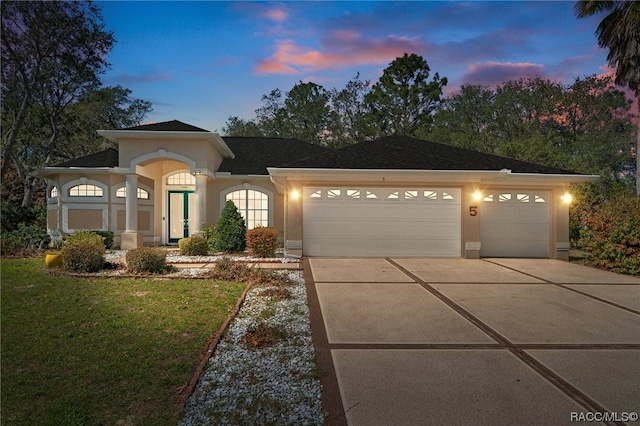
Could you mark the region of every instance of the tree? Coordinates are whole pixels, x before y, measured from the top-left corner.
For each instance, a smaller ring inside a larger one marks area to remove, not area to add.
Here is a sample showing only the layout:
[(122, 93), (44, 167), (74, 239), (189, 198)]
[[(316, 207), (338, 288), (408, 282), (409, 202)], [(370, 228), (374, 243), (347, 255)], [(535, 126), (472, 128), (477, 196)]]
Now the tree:
[(366, 98), (372, 112), (374, 122), (378, 124), (380, 135), (392, 134), (413, 135), (420, 128), (430, 127), (432, 120), (432, 113), (439, 104), (443, 88), (447, 83), (447, 78), (441, 78), (437, 72), (431, 81), (427, 80), (430, 74), (430, 68), (425, 60), (421, 56), (414, 54), (409, 55), (405, 53), (402, 57), (397, 58), (384, 70), (383, 74)]
[(443, 100), (434, 117), (433, 131), (428, 135), (442, 142), (531, 162), (587, 173), (599, 174), (617, 178), (630, 162), (630, 135), (632, 119), (629, 109), (631, 105), (622, 92), (613, 86), (610, 78), (592, 76), (577, 80), (569, 87), (540, 77), (534, 77), (504, 82), (494, 89), (477, 86), (463, 86), (460, 92)]
[(286, 135), (289, 137), (298, 138), (304, 141), (320, 145), (324, 143), (328, 121), (329, 109), (329, 96), (325, 89), (321, 86), (311, 82), (304, 83), (300, 80), (287, 94), (284, 104), (284, 114), (286, 126)]
[[(627, 86), (635, 92), (635, 97), (639, 98), (640, 88), (640, 2), (634, 1), (622, 1), (580, 0), (574, 6), (574, 12), (579, 19), (608, 12), (596, 29), (596, 35), (600, 47), (610, 49), (607, 58), (610, 66), (616, 69), (615, 74), (615, 83), (623, 87)], [(640, 102), (639, 102), (637, 122), (636, 145), (636, 194), (640, 197)]]
[(246, 228), (245, 221), (233, 201), (229, 200), (225, 204), (215, 228), (215, 250), (229, 253), (245, 251), (246, 246)]
[(459, 92), (444, 99), (434, 116), (434, 125), (428, 134), (424, 135), (425, 138), (432, 138), (440, 142), (488, 153), (494, 153), (498, 147), (499, 139), (496, 134), (496, 127), (494, 110), (495, 92), (489, 88), (475, 85), (463, 85)]
[(227, 136), (236, 137), (259, 137), (264, 135), (261, 129), (258, 124), (251, 120), (245, 120), (240, 118), (236, 116), (230, 116), (227, 120), (222, 130), (223, 134)]
[(34, 156), (42, 156), (41, 166), (46, 166), (54, 159), (60, 131), (60, 120), (64, 110), (89, 90), (97, 88), (100, 83), (98, 76), (108, 67), (106, 58), (114, 42), (113, 33), (105, 31), (99, 9), (90, 2), (66, 1), (21, 2), (17, 1), (5, 1), (1, 3), (2, 21), (2, 124), (5, 131), (2, 138), (2, 177), (12, 164), (24, 180), (23, 206), (28, 206), (32, 203), (35, 179), (30, 173), (29, 164), (33, 164)]
[(371, 84), (369, 80), (361, 81), (359, 72), (354, 78), (346, 84), (345, 88), (340, 91), (334, 89), (329, 92), (331, 108), (329, 115), (328, 126), (329, 137), (327, 140), (329, 147), (338, 148), (350, 144), (360, 142), (366, 139), (370, 136), (370, 123), (367, 121), (368, 111), (365, 101), (366, 95), (370, 92)]
[(131, 90), (118, 86), (88, 90), (79, 100), (68, 107), (61, 118), (61, 129), (57, 146), (56, 157), (61, 160), (75, 158), (111, 147), (115, 147), (114, 143), (98, 135), (96, 130), (106, 130), (132, 127), (142, 123), (147, 114), (153, 110), (151, 103), (140, 99), (131, 99)]
[(265, 104), (264, 106), (256, 110), (256, 116), (257, 124), (265, 136), (274, 137), (285, 137), (287, 131), (285, 128), (285, 106), (282, 92), (278, 89), (274, 89), (267, 95), (263, 95), (261, 99)]

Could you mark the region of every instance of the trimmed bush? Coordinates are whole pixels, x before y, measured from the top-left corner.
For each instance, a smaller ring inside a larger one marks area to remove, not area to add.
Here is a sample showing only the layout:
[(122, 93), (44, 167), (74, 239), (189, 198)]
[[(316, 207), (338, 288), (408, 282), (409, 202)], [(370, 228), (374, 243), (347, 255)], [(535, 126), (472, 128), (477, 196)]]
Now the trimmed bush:
[(251, 255), (254, 256), (263, 258), (274, 257), (278, 244), (278, 233), (276, 229), (272, 227), (258, 227), (248, 231), (247, 230), (246, 237), (247, 246)]
[(130, 272), (139, 273), (164, 273), (167, 269), (166, 258), (167, 252), (163, 249), (148, 247), (140, 247), (138, 248), (129, 250), (126, 255), (126, 260), (127, 268)]
[(77, 231), (70, 235), (64, 237), (63, 243), (63, 247), (66, 246), (80, 244), (86, 244), (102, 246), (103, 248), (103, 254), (104, 252), (105, 245), (104, 243), (106, 238), (92, 231)]
[(640, 198), (630, 194), (609, 199), (596, 206), (590, 211), (583, 212), (582, 217), (583, 227), (580, 231), (580, 245), (590, 251), (594, 264), (617, 272), (640, 275)]
[(226, 203), (219, 220), (215, 228), (215, 251), (220, 251), (228, 253), (243, 252), (246, 247), (246, 227), (244, 219), (237, 209), (233, 201), (228, 200)]
[(178, 245), (181, 255), (192, 256), (204, 256), (208, 254), (208, 249), (207, 240), (202, 237), (192, 237), (190, 238), (183, 238), (178, 241)]
[(104, 247), (101, 242), (97, 244), (82, 242), (70, 244), (66, 242), (61, 251), (62, 257), (62, 268), (67, 271), (74, 272), (96, 272), (103, 268), (105, 263), (104, 256)]

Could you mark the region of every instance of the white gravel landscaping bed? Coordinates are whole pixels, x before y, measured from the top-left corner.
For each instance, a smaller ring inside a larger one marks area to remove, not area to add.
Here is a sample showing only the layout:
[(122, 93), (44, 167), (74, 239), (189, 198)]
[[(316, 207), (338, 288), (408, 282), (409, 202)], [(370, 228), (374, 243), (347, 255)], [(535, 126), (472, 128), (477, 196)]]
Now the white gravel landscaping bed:
[[(184, 413), (179, 424), (183, 426), (200, 425), (254, 425), (258, 424), (297, 425), (322, 425), (321, 390), (312, 342), (304, 278), (301, 271), (284, 272), (295, 284), (287, 287), (293, 298), (286, 300), (276, 300), (260, 294), (268, 287), (255, 286), (248, 291), (244, 304), (217, 347), (191, 396), (187, 401)], [(281, 339), (277, 344), (260, 349), (251, 349), (242, 341), (248, 331), (255, 330), (260, 323), (265, 323), (273, 329), (277, 329)]]
[[(221, 254), (217, 255), (197, 256), (181, 256), (177, 250), (168, 250), (166, 261), (170, 264), (175, 263), (209, 263), (218, 261), (223, 258), (229, 258), (234, 261), (255, 262), (273, 262), (286, 263), (299, 262), (299, 259), (287, 257), (259, 258), (246, 255), (240, 256), (234, 256)], [(105, 256), (105, 261), (114, 261), (122, 259), (126, 256), (126, 250), (110, 250)]]

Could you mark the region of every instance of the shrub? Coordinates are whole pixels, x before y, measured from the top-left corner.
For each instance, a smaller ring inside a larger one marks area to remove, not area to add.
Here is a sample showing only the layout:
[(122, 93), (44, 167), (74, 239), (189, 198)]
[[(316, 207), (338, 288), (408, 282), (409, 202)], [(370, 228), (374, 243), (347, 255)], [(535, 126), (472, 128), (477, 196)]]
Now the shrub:
[(582, 217), (583, 226), (580, 232), (580, 244), (591, 252), (593, 262), (597, 265), (617, 272), (640, 275), (640, 198), (629, 194), (609, 199), (596, 206), (590, 211), (583, 212)]
[(251, 270), (245, 263), (232, 261), (229, 257), (224, 257), (217, 261), (211, 275), (214, 279), (228, 281), (235, 281), (239, 282), (244, 280), (251, 274)]
[(67, 246), (71, 245), (82, 244), (97, 245), (102, 247), (104, 252), (105, 245), (104, 242), (106, 238), (92, 231), (78, 231), (70, 235), (65, 236), (63, 242), (63, 246)]
[(112, 231), (102, 230), (93, 230), (91, 232), (100, 236), (103, 237), (103, 243), (105, 247), (105, 249), (109, 249), (112, 247), (114, 238), (114, 234)]
[(140, 247), (138, 248), (129, 250), (126, 255), (126, 260), (127, 268), (130, 272), (141, 273), (139, 272), (156, 273), (162, 273), (167, 270), (166, 259), (166, 250), (157, 248), (147, 247)]
[(8, 231), (3, 231), (1, 237), (1, 250), (3, 255), (23, 254), (29, 252), (43, 248), (50, 243), (50, 237), (44, 228), (36, 224), (31, 224), (19, 223), (16, 230)]
[(246, 236), (247, 247), (248, 247), (251, 255), (264, 258), (269, 257), (274, 257), (278, 244), (278, 233), (276, 229), (272, 227), (258, 227), (251, 230), (247, 231)]
[(71, 244), (67, 243), (63, 246), (61, 253), (62, 255), (62, 266), (64, 270), (74, 272), (96, 272), (103, 268), (105, 262), (104, 257), (104, 247), (101, 242), (96, 244), (81, 242)]
[(211, 225), (209, 226), (205, 226), (201, 232), (202, 236), (206, 239), (209, 253), (210, 252), (215, 252), (216, 248), (215, 245), (215, 225)]
[(237, 209), (233, 201), (228, 200), (226, 203), (219, 220), (215, 228), (215, 251), (221, 251), (229, 253), (245, 251), (246, 245), (246, 227), (244, 219)]
[(208, 254), (208, 249), (207, 240), (202, 237), (192, 237), (190, 238), (183, 238), (178, 241), (179, 250), (181, 255), (192, 256), (203, 256)]

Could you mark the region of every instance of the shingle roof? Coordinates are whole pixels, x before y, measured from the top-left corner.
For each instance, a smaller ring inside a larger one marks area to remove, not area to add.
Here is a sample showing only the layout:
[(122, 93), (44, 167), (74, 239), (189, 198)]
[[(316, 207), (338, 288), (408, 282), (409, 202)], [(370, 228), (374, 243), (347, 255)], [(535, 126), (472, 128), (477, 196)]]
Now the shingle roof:
[(116, 167), (119, 165), (118, 161), (118, 150), (111, 148), (86, 156), (70, 160), (53, 167), (84, 167), (88, 168), (103, 167)]
[(200, 132), (210, 132), (207, 130), (190, 125), (177, 120), (173, 120), (171, 121), (142, 125), (121, 129), (118, 130), (129, 130), (152, 131), (177, 131)]
[(362, 169), (435, 170), (496, 170), (508, 169), (515, 173), (558, 174), (575, 174), (565, 170), (540, 165), (433, 142), (402, 136), (394, 135), (367, 142), (363, 142), (345, 147), (309, 158), (282, 165), (288, 168)]
[(236, 174), (268, 175), (267, 167), (276, 167), (330, 151), (330, 149), (295, 139), (267, 138), (256, 137), (223, 137), (224, 141), (235, 155), (234, 159), (225, 158), (218, 171)]

